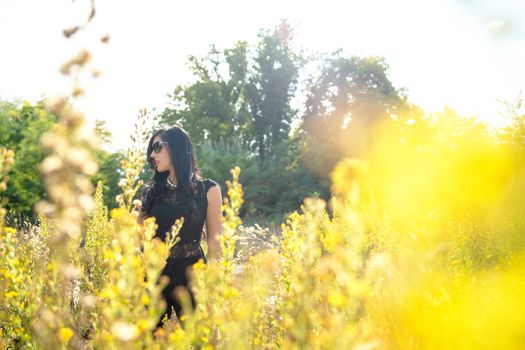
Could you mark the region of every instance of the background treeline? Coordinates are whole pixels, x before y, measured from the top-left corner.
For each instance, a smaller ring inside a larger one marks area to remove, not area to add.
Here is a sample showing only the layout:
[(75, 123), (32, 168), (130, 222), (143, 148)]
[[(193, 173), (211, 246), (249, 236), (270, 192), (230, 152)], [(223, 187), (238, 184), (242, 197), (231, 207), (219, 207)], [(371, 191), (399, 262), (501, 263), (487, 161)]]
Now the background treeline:
[[(40, 140), (43, 134), (52, 129), (57, 120), (55, 115), (45, 108), (43, 101), (32, 105), (25, 101), (0, 101), (0, 146), (13, 150), (16, 155), (16, 161), (11, 170), (8, 186), (4, 197), (7, 201), (5, 206), (9, 213), (6, 220), (20, 223), (24, 221), (35, 222), (36, 217), (34, 209), (34, 205), (39, 201), (47, 198), (45, 186), (40, 169), (41, 162), (48, 154), (42, 146)], [(121, 177), (120, 161), (124, 156), (123, 152), (112, 152), (101, 149), (99, 150), (92, 150), (99, 164), (99, 172), (92, 177), (93, 184), (96, 185), (98, 181), (102, 180), (106, 196), (105, 201), (110, 208), (118, 207), (115, 198), (120, 189), (118, 183)], [(96, 132), (105, 144), (111, 141), (111, 134), (105, 127), (103, 121), (96, 121)]]
[[(340, 159), (347, 157), (365, 157), (378, 124), (395, 123), (401, 130), (415, 123), (429, 125), (437, 120), (454, 125), (460, 133), (475, 125), (482, 127), (472, 120), (468, 121), (447, 110), (440, 116), (425, 116), (421, 110), (407, 101), (406, 91), (395, 87), (388, 77), (388, 65), (383, 58), (348, 56), (341, 51), (328, 54), (306, 53), (293, 45), (294, 29), (284, 20), (272, 30), (261, 30), (254, 45), (241, 41), (229, 48), (210, 47), (208, 54), (202, 57), (190, 56), (187, 64), (194, 77), (192, 84), (176, 86), (169, 96), (169, 106), (155, 116), (155, 128), (165, 128), (177, 123), (188, 131), (196, 145), (198, 161), (203, 174), (222, 183), (229, 178), (229, 169), (236, 164), (243, 169), (240, 181), (244, 184), (246, 203), (241, 214), (247, 224), (254, 221), (281, 222), (286, 213), (298, 208), (303, 199), (308, 196), (330, 197), (329, 174)], [(14, 150), (17, 156), (6, 195), (9, 200), (6, 209), (29, 218), (33, 217), (33, 206), (41, 198), (45, 198), (44, 187), (38, 167), (45, 155), (39, 143), (40, 136), (52, 127), (56, 118), (39, 103), (34, 105), (15, 101), (0, 103), (0, 145)], [(103, 180), (106, 205), (111, 209), (117, 207), (118, 182), (121, 176), (120, 163), (124, 152), (95, 151), (100, 168), (92, 183)], [(520, 116), (520, 105), (509, 106), (508, 114), (516, 120), (503, 136), (520, 145), (523, 141), (523, 120)], [(99, 120), (96, 131), (106, 143), (111, 142), (111, 134)], [(145, 168), (142, 178), (149, 178), (150, 174)], [(488, 140), (495, 141), (487, 130)]]
[(285, 20), (272, 30), (261, 30), (254, 46), (242, 41), (230, 48), (220, 49), (212, 46), (205, 57), (190, 56), (189, 65), (195, 80), (189, 85), (176, 86), (170, 97), (171, 105), (156, 117), (156, 124), (159, 128), (179, 123), (188, 131), (198, 147), (198, 159), (205, 175), (223, 181), (229, 177), (228, 170), (233, 163), (244, 169), (240, 179), (246, 188), (245, 220), (254, 217), (281, 220), (283, 214), (297, 208), (305, 196), (329, 197), (329, 174), (339, 159), (348, 156), (360, 155), (365, 151), (369, 128), (378, 120), (410, 109), (403, 91), (394, 87), (387, 77), (388, 67), (383, 59), (375, 57), (348, 57), (339, 51), (328, 55), (306, 54), (293, 46), (293, 28)]

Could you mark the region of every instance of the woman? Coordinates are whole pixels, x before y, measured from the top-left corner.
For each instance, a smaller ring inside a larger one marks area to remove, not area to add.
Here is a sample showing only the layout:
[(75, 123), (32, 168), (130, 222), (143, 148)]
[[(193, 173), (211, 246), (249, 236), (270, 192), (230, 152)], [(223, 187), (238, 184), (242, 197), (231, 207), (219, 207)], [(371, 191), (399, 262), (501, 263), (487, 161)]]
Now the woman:
[(142, 195), (142, 206), (139, 223), (148, 217), (155, 217), (158, 226), (155, 237), (165, 240), (167, 232), (171, 232), (171, 228), (177, 219), (183, 217), (184, 221), (179, 233), (180, 241), (173, 247), (162, 274), (169, 277), (169, 283), (163, 291), (163, 296), (167, 305), (166, 315), (170, 318), (174, 307), (177, 316), (181, 316), (182, 306), (174, 294), (176, 288), (182, 287), (188, 289), (193, 307), (195, 307), (195, 301), (191, 292), (188, 287), (187, 269), (200, 259), (206, 260), (200, 244), (201, 234), (206, 223), (208, 250), (208, 258), (215, 258), (219, 250), (218, 236), (222, 233), (221, 210), (222, 200), (220, 188), (217, 183), (212, 180), (202, 178), (195, 159), (193, 146), (189, 137), (182, 128), (176, 126), (169, 129), (156, 131), (150, 139), (147, 152), (148, 162), (154, 172), (152, 179), (144, 187)]

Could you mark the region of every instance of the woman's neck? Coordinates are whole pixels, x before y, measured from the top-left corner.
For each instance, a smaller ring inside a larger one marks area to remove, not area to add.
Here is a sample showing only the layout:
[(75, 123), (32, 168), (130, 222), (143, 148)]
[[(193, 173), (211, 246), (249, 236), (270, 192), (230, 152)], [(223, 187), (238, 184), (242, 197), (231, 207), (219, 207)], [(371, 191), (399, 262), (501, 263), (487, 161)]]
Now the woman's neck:
[(168, 176), (169, 182), (175, 185), (177, 185), (177, 182), (176, 175), (170, 171), (169, 175)]

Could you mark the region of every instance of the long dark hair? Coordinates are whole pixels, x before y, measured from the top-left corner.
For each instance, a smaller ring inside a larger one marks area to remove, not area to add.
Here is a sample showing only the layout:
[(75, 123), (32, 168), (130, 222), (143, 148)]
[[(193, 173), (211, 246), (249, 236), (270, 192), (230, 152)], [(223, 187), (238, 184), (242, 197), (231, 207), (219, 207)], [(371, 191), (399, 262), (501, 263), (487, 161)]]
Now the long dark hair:
[(167, 190), (167, 178), (170, 171), (158, 172), (151, 157), (153, 141), (157, 136), (164, 142), (168, 143), (163, 145), (167, 147), (169, 156), (176, 173), (177, 185), (177, 195), (180, 195), (181, 204), (185, 209), (185, 226), (190, 224), (196, 218), (197, 208), (195, 199), (196, 181), (202, 178), (201, 174), (196, 162), (194, 149), (191, 140), (186, 131), (179, 126), (174, 126), (168, 129), (162, 129), (155, 131), (149, 141), (147, 151), (147, 161), (150, 167), (153, 171), (153, 175), (149, 182), (144, 186), (143, 194), (142, 207), (143, 213), (148, 214), (152, 204), (155, 199), (162, 191)]

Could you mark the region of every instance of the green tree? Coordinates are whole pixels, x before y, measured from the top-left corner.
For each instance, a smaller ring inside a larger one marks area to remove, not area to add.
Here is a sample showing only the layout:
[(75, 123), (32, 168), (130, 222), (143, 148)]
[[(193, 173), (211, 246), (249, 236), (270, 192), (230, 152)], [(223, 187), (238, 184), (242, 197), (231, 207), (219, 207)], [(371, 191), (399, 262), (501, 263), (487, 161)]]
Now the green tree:
[(164, 127), (179, 123), (188, 132), (194, 142), (198, 143), (208, 140), (215, 143), (224, 142), (231, 144), (235, 140), (242, 143), (248, 143), (251, 137), (251, 123), (242, 98), (248, 66), (247, 59), (247, 44), (239, 41), (233, 48), (220, 51), (212, 46), (207, 56), (200, 58), (190, 55), (189, 62), (190, 68), (196, 78), (195, 82), (187, 86), (177, 86), (171, 96), (171, 105), (155, 118), (156, 127)]
[(115, 198), (122, 191), (118, 185), (118, 184), (122, 175), (120, 169), (120, 162), (124, 156), (121, 152), (109, 152), (103, 148), (112, 142), (112, 133), (107, 129), (105, 121), (97, 120), (95, 126), (96, 134), (100, 137), (103, 147), (99, 150), (94, 151), (95, 158), (99, 165), (99, 171), (92, 178), (93, 185), (96, 186), (98, 181), (102, 181), (103, 186), (102, 188), (104, 196), (104, 205), (110, 210), (119, 206)]
[[(56, 122), (56, 116), (49, 112), (42, 102), (31, 104), (27, 102), (15, 102), (0, 101), (0, 145), (12, 149), (15, 153), (15, 162), (11, 171), (6, 196), (9, 200), (6, 208), (14, 215), (21, 215), (29, 219), (34, 219), (33, 207), (41, 199), (46, 197), (45, 186), (39, 168), (46, 154), (40, 142), (41, 136), (51, 129)], [(114, 153), (102, 149), (94, 151), (99, 167), (99, 172), (93, 176), (92, 180), (94, 185), (100, 180), (104, 183), (105, 204), (109, 209), (117, 206), (115, 199), (120, 190), (118, 183), (120, 179), (119, 171), (122, 154), (118, 152)], [(103, 121), (97, 121), (95, 129), (98, 135), (102, 140), (104, 144), (109, 144), (111, 140), (111, 133), (107, 130)]]
[(46, 154), (40, 143), (41, 136), (50, 129), (56, 121), (56, 117), (45, 109), (43, 103), (31, 104), (27, 102), (8, 102), (2, 101), (0, 105), (0, 144), (15, 151), (15, 162), (11, 171), (6, 195), (9, 200), (6, 209), (32, 217), (34, 204), (45, 195), (45, 187), (40, 172), (39, 167)]
[[(383, 59), (371, 57), (345, 57), (339, 52), (332, 56), (321, 58), (319, 71), (308, 80), (307, 98), (304, 106), (292, 107), (292, 102), (297, 102), (300, 97), (297, 93), (302, 69), (308, 61), (292, 46), (293, 28), (288, 22), (282, 21), (273, 30), (261, 30), (255, 47), (239, 41), (232, 49), (219, 50), (213, 46), (203, 59), (191, 55), (189, 62), (196, 82), (186, 86), (178, 86), (171, 95), (172, 103), (156, 119), (157, 127), (167, 127), (175, 123), (182, 125), (190, 134), (197, 147), (199, 162), (202, 166), (204, 175), (220, 180), (228, 178), (227, 167), (244, 164), (251, 169), (242, 173), (246, 191), (245, 197), (249, 214), (271, 217), (276, 213), (297, 209), (305, 195), (328, 196), (328, 174), (335, 164), (345, 156), (362, 154), (369, 142), (371, 130), (376, 123), (393, 114), (418, 115), (417, 109), (409, 106), (402, 90), (394, 88), (387, 76), (387, 65)], [(303, 117), (302, 128), (292, 131), (292, 123)]]
[(253, 128), (253, 140), (252, 147), (257, 153), (262, 165), (269, 155), (278, 155), (275, 151), (279, 144), (287, 140), (289, 135), (291, 122), (295, 112), (290, 105), (291, 100), (295, 93), (297, 86), (299, 70), (302, 63), (298, 56), (291, 47), (291, 41), (293, 37), (293, 30), (289, 22), (283, 21), (272, 31), (262, 31), (259, 35), (259, 41), (257, 46), (253, 69), (250, 74), (246, 88), (246, 99), (248, 103), (251, 115)]
[(338, 161), (344, 157), (353, 156), (364, 156), (370, 144), (373, 128), (379, 121), (387, 119), (393, 114), (403, 114), (411, 108), (407, 102), (403, 90), (395, 88), (387, 76), (388, 66), (383, 58), (373, 57), (345, 57), (340, 50), (332, 55), (321, 58), (321, 67), (318, 74), (311, 77), (308, 85), (310, 86), (305, 107), (304, 125), (305, 137), (308, 141), (305, 151), (308, 166), (324, 176), (328, 175)]
[(508, 125), (503, 129), (500, 137), (503, 141), (508, 143), (521, 150), (525, 150), (525, 111), (523, 107), (523, 99), (521, 91), (515, 100), (511, 101), (502, 101), (503, 106), (505, 109), (501, 114), (503, 118), (507, 121)]

